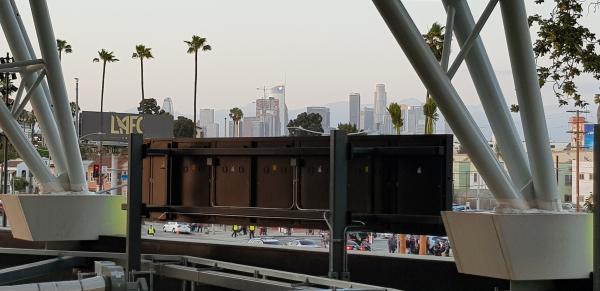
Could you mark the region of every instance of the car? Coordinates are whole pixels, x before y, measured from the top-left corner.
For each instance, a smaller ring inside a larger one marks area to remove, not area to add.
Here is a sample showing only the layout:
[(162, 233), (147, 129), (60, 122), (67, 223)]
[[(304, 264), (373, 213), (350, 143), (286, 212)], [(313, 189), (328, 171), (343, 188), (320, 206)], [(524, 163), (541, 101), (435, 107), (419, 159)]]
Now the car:
[(288, 246), (292, 246), (306, 248), (317, 248), (321, 246), (316, 242), (312, 240), (304, 239), (295, 239), (287, 243)]
[(576, 208), (572, 203), (568, 203), (568, 202), (566, 203), (562, 203), (562, 207), (563, 211), (568, 212), (576, 212)]
[(453, 204), (452, 207), (452, 211), (462, 212), (466, 211), (470, 211), (471, 209), (469, 205), (465, 205)]
[(368, 242), (364, 241), (360, 244), (353, 240), (347, 240), (346, 243), (346, 250), (354, 250), (367, 251), (371, 251), (371, 246)]
[(391, 233), (382, 233), (380, 234), (381, 238), (386, 239), (388, 239), (392, 237), (394, 235)]
[(191, 233), (191, 229), (189, 225), (184, 223), (173, 222), (169, 222), (163, 226), (163, 232), (183, 233)]
[(283, 245), (279, 240), (269, 237), (263, 237), (259, 238), (253, 238), (248, 241), (248, 244), (268, 245)]

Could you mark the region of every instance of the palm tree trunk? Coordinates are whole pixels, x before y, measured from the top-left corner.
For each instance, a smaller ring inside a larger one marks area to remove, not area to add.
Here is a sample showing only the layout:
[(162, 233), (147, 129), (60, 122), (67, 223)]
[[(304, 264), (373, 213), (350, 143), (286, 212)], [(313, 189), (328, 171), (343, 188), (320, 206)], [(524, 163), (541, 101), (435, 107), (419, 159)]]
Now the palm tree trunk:
[(59, 55), (59, 61), (62, 61), (62, 50), (59, 49), (58, 51)]
[[(103, 65), (101, 94), (100, 115), (100, 132), (103, 133), (103, 100), (105, 81), (105, 75), (106, 61), (103, 61)], [(99, 156), (100, 162), (99, 160), (100, 169), (102, 169), (102, 161), (103, 157), (102, 153), (103, 145), (103, 136), (100, 136), (99, 151)], [(98, 179), (99, 183), (99, 190), (103, 190), (102, 171), (100, 171)]]
[(195, 68), (194, 87), (194, 103), (193, 107), (194, 111), (193, 118), (194, 116), (194, 137), (196, 137), (196, 128), (197, 120), (196, 116), (197, 112), (197, 83), (198, 63), (198, 51), (196, 48), (195, 53)]
[(143, 59), (144, 58), (140, 57), (141, 69), (141, 85), (142, 101), (145, 99), (144, 88), (144, 74)]

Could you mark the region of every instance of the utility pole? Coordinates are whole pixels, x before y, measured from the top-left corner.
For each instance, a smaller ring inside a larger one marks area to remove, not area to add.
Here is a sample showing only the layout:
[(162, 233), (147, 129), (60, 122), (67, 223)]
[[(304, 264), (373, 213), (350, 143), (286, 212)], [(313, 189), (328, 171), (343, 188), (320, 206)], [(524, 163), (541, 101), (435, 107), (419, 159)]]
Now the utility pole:
[(580, 213), (580, 177), (579, 179), (580, 171), (580, 160), (581, 134), (585, 133), (581, 129), (581, 124), (583, 123), (580, 119), (580, 113), (589, 113), (589, 111), (585, 111), (577, 109), (578, 110), (572, 110), (566, 111), (570, 113), (575, 113), (575, 121), (571, 121), (569, 122), (576, 125), (576, 130), (568, 131), (568, 133), (575, 134), (576, 160), (576, 175), (575, 173), (576, 181), (576, 211)]
[(76, 82), (76, 99), (75, 104), (76, 102), (75, 123), (76, 132), (78, 139), (78, 143), (80, 142), (79, 137), (80, 137), (79, 122), (79, 93), (79, 78), (74, 78)]
[[(5, 134), (3, 134), (3, 147), (4, 151), (3, 152), (4, 156), (3, 163), (2, 189), (2, 193), (8, 194), (8, 164), (7, 166), (8, 158), (8, 150), (9, 142)], [(12, 75), (15, 80), (17, 75), (8, 72), (3, 75), (5, 83), (4, 100), (6, 106), (9, 106), (9, 96), (11, 88), (10, 80)], [(7, 51), (6, 57), (2, 59), (1, 63), (7, 63), (14, 62), (14, 58), (10, 57), (10, 55)]]
[(224, 127), (223, 125), (224, 131), (224, 136), (222, 137), (227, 137), (227, 119), (228, 118), (224, 117)]

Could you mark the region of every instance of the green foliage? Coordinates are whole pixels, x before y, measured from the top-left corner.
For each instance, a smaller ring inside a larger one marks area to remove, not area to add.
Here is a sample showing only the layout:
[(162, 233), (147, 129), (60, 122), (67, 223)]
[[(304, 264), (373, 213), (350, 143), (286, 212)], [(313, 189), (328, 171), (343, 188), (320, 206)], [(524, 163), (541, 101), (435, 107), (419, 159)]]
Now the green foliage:
[[(600, 55), (596, 50), (600, 46), (600, 42), (591, 31), (580, 23), (584, 14), (582, 5), (584, 1), (576, 0), (553, 0), (556, 5), (548, 17), (537, 14), (530, 16), (528, 20), (530, 26), (535, 24), (539, 26), (538, 37), (534, 44), (533, 50), (538, 61), (538, 73), (540, 88), (548, 82), (552, 83), (554, 93), (560, 105), (567, 105), (571, 99), (576, 107), (584, 107), (588, 105), (579, 92), (575, 81), (582, 73), (589, 74), (596, 79), (600, 79)], [(552, 63), (547, 66), (540, 66), (539, 58), (548, 57)], [(591, 2), (591, 5), (599, 5), (600, 2)], [(535, 0), (539, 4), (546, 0)]]
[(235, 122), (233, 123), (238, 123), (243, 117), (243, 112), (240, 108), (236, 107), (230, 109), (229, 117)]
[(73, 118), (75, 118), (77, 112), (81, 110), (79, 106), (74, 102), (70, 102), (69, 104), (71, 112)]
[(391, 117), (393, 126), (396, 131), (396, 134), (400, 135), (401, 134), (401, 130), (403, 126), (403, 122), (402, 111), (401, 107), (398, 103), (394, 102), (392, 102), (387, 108), (387, 110)]
[(341, 130), (347, 133), (357, 133), (358, 131), (356, 124), (344, 123), (339, 123), (338, 126), (338, 130)]
[(12, 183), (13, 181), (14, 190), (19, 191), (24, 191), (25, 189), (29, 184), (26, 180), (20, 177), (14, 177)]
[(66, 54), (68, 54), (72, 53), (72, 48), (70, 44), (68, 44), (66, 40), (57, 39), (57, 48), (59, 53), (59, 57), (60, 61), (62, 58), (62, 54), (63, 50)]
[(212, 47), (207, 43), (207, 39), (196, 35), (192, 35), (192, 40), (188, 41), (184, 41), (188, 46), (188, 48), (187, 53), (192, 54), (196, 54), (198, 50), (204, 51), (208, 51), (212, 50)]
[(177, 137), (194, 137), (194, 122), (190, 119), (187, 118), (183, 116), (178, 116), (177, 119), (174, 124), (174, 136)]
[(115, 58), (114, 53), (115, 52), (111, 51), (110, 52), (104, 49), (101, 49), (101, 51), (98, 51), (98, 57), (93, 59), (93, 62), (98, 62), (102, 61), (105, 66), (106, 63), (110, 63), (119, 61), (119, 59)]
[(435, 126), (435, 122), (439, 119), (439, 115), (437, 112), (437, 105), (433, 99), (432, 98), (428, 98), (427, 97), (426, 102), (423, 106), (423, 111), (426, 118), (425, 130), (425, 134), (433, 134), (434, 132)]
[(152, 98), (148, 98), (141, 101), (140, 100), (139, 107), (137, 107), (137, 109), (140, 114), (144, 114), (159, 115), (165, 114), (165, 111), (160, 108), (157, 103), (156, 99)]
[(520, 109), (518, 104), (511, 104), (510, 107), (510, 111), (513, 113), (518, 113)]
[(444, 39), (444, 27), (439, 24), (440, 23), (434, 22), (427, 33), (422, 35), (426, 43), (430, 48), (437, 60), (440, 61), (442, 56), (443, 47)]
[(151, 51), (152, 49), (151, 48), (147, 48), (146, 46), (142, 44), (138, 44), (135, 48), (135, 52), (132, 54), (132, 58), (134, 59), (138, 59), (138, 58), (142, 60), (144, 59), (148, 59), (153, 58), (153, 56)]
[(40, 155), (42, 157), (49, 158), (49, 150), (47, 148), (41, 147), (37, 147), (36, 149)]
[[(309, 113), (303, 112), (298, 115), (296, 119), (290, 120), (287, 126), (290, 127), (299, 127), (308, 130), (318, 132), (324, 132), (321, 122), (322, 122), (322, 116), (316, 113)], [(288, 130), (290, 136), (318, 136), (321, 134), (309, 132), (303, 130), (290, 128)]]

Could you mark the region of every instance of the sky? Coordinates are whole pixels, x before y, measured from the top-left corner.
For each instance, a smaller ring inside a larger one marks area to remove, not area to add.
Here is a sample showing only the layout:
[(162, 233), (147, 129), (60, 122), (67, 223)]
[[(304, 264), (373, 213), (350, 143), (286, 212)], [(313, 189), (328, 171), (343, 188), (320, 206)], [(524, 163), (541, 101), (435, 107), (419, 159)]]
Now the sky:
[[(63, 56), (63, 69), (70, 100), (75, 98), (75, 77), (80, 78), (80, 107), (84, 110), (100, 110), (101, 64), (91, 62), (103, 48), (113, 52), (120, 61), (107, 66), (104, 108), (108, 111), (122, 111), (136, 107), (141, 98), (139, 61), (131, 57), (136, 44), (143, 44), (151, 48), (155, 58), (145, 62), (145, 92), (147, 98), (156, 98), (161, 105), (164, 97), (172, 97), (176, 113), (192, 116), (193, 108), (194, 57), (188, 54), (185, 41), (195, 34), (206, 38), (214, 50), (199, 55), (198, 108), (224, 109), (244, 105), (262, 96), (262, 86), (287, 85), (286, 101), (289, 109), (347, 100), (349, 92), (361, 93), (363, 104), (372, 104), (375, 84), (382, 83), (387, 86), (388, 102), (411, 98), (424, 99), (425, 89), (372, 3), (367, 0), (230, 0), (176, 1), (142, 0), (85, 0), (50, 0), (49, 5), (56, 37), (69, 41), (74, 53)], [(500, 12), (497, 6), (481, 34), (509, 105), (516, 100)], [(423, 32), (435, 21), (445, 24), (445, 13), (440, 1), (403, 1), (419, 28)], [(453, 81), (466, 104), (480, 104), (464, 65)], [(600, 93), (599, 82), (588, 77), (577, 80), (581, 93), (591, 101), (594, 93)], [(36, 45), (34, 28), (27, 1), (17, 0), (30, 36)], [(584, 23), (600, 34), (600, 11), (587, 16)], [(549, 5), (541, 6), (527, 0), (528, 13), (548, 13)], [(469, 1), (477, 19), (488, 1)], [(558, 106), (549, 88), (543, 88), (545, 106)], [(451, 61), (460, 50), (453, 42)], [(7, 51), (5, 41), (0, 39), (0, 51)]]

